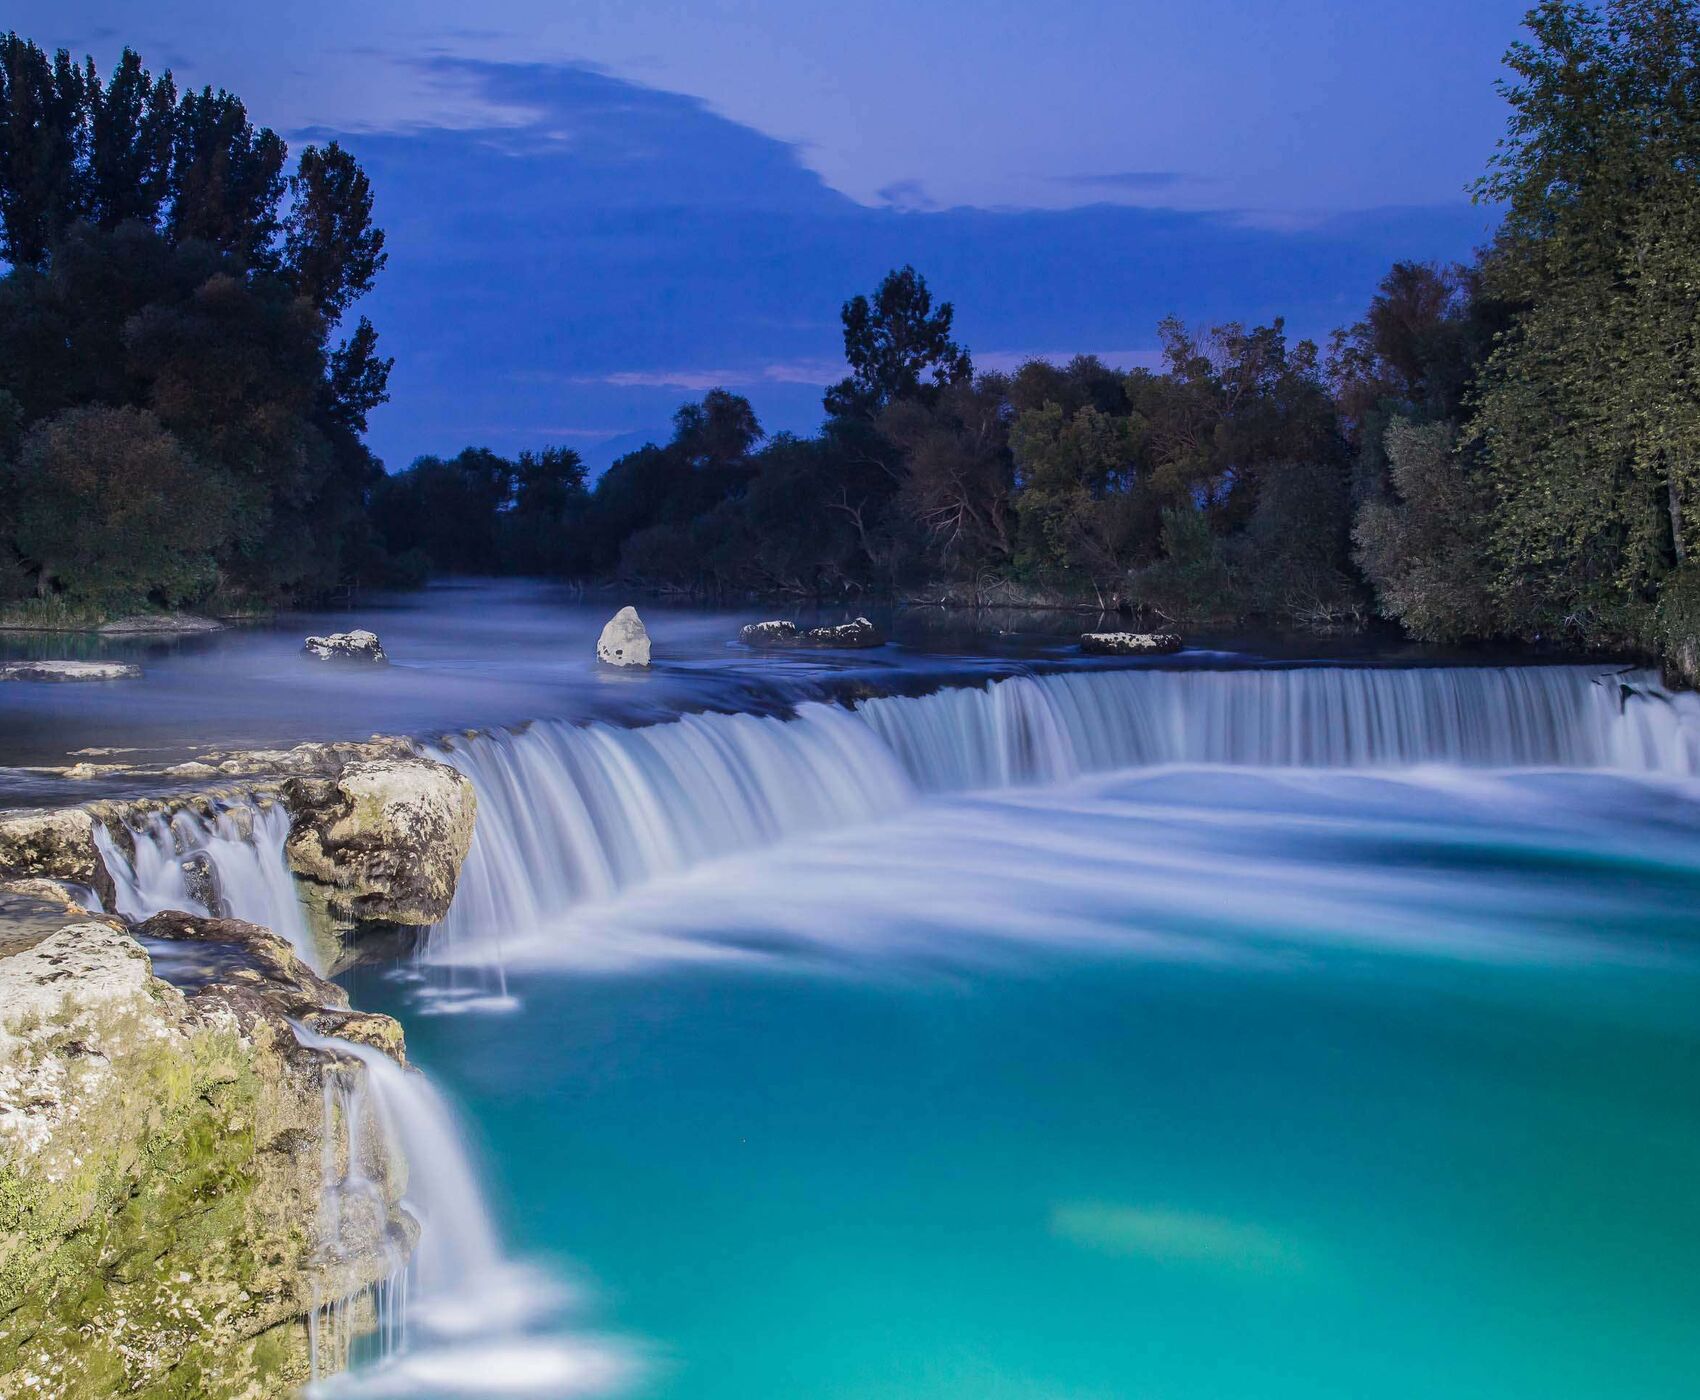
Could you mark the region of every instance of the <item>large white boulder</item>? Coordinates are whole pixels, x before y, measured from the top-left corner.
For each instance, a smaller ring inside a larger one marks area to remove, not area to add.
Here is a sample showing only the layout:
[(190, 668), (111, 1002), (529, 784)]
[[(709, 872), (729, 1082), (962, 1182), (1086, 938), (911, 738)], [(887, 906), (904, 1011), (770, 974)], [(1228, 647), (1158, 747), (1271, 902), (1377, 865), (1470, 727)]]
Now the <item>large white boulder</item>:
[(596, 650), (598, 660), (607, 664), (624, 667), (650, 665), (650, 637), (634, 607), (626, 606), (614, 615), (601, 631)]

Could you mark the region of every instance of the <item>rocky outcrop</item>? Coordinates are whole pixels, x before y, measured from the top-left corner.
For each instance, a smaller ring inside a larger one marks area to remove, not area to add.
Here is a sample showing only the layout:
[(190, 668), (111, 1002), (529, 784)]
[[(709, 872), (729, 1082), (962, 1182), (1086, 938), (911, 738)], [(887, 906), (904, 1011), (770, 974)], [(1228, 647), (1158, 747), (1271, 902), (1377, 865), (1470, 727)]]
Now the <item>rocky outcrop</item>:
[(140, 678), (143, 674), (141, 666), (130, 663), (103, 661), (57, 660), (12, 661), (0, 665), (0, 681), (63, 682), (93, 682)]
[(648, 667), (651, 657), (651, 643), (646, 629), (635, 608), (628, 605), (619, 610), (603, 628), (597, 643), (596, 654), (599, 661), (605, 664), (623, 667)]
[(447, 765), (413, 755), (360, 760), (346, 764), (330, 777), (288, 779), (281, 792), (294, 820), (286, 851), (304, 901), (317, 927), (340, 931), (365, 923), (423, 926), (438, 922), (448, 911), (472, 836), (477, 800), (469, 778)]
[[(411, 1248), (418, 1228), (399, 1205), (406, 1174), (379, 1132), (350, 1133), (337, 1091), (367, 1072), (355, 1058), (302, 1047), (288, 1020), (400, 1054), (400, 1027), (350, 1013), (340, 989), (317, 980), (269, 931), (229, 922), (163, 915), (136, 930), (156, 950), (178, 940), (232, 951), (188, 991), (157, 979), (141, 942), (109, 919), (60, 917), (54, 932), (6, 942), (0, 958), (0, 1394), (86, 1400), (109, 1396), (251, 1398), (290, 1395), (309, 1378), (309, 1323), (318, 1304), (350, 1299), (334, 1312), (345, 1318), (370, 1317), (369, 1286), (390, 1274)], [(341, 1180), (356, 1141), (361, 1194), (340, 1204), (333, 1249), (323, 1213), (328, 1162)]]
[(887, 638), (868, 618), (859, 616), (851, 622), (802, 630), (790, 621), (774, 620), (750, 624), (741, 629), (740, 640), (745, 645), (758, 648), (797, 647), (831, 649), (861, 649), (884, 645)]
[(388, 659), (376, 634), (364, 629), (356, 629), (348, 632), (306, 637), (303, 646), (303, 654), (323, 660), (383, 663)]
[(0, 818), (0, 876), (11, 879), (38, 878), (73, 882), (94, 889), (104, 901), (110, 902), (114, 891), (94, 840), (95, 818), (83, 808), (20, 811)]
[(1182, 637), (1174, 634), (1160, 633), (1145, 634), (1126, 632), (1083, 633), (1080, 639), (1081, 650), (1087, 654), (1102, 655), (1149, 655), (1170, 654), (1180, 651), (1184, 645)]

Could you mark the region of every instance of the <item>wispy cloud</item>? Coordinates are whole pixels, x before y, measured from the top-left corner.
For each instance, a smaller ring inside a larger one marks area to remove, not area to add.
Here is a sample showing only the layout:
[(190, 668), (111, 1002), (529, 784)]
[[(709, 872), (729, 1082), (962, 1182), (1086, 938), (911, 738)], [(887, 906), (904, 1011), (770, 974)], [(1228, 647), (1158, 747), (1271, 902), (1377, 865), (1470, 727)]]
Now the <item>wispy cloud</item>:
[(877, 198), (889, 208), (905, 212), (935, 212), (940, 206), (918, 179), (904, 179), (888, 183), (876, 191)]
[(701, 393), (716, 388), (747, 388), (777, 384), (826, 385), (837, 381), (846, 372), (841, 364), (830, 361), (803, 359), (744, 368), (685, 368), (650, 370), (615, 371), (604, 375), (576, 376), (574, 382), (600, 384), (629, 388), (671, 388)]
[(1170, 189), (1188, 182), (1193, 178), (1181, 172), (1169, 170), (1137, 170), (1133, 171), (1091, 172), (1050, 176), (1054, 183), (1078, 187), (1114, 189), (1132, 192), (1144, 192)]

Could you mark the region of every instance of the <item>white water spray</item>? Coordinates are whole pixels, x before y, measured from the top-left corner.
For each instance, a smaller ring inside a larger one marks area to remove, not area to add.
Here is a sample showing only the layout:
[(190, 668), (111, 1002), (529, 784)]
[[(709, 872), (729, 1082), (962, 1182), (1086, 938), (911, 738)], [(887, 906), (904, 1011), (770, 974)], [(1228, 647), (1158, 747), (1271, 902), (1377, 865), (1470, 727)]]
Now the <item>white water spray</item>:
[(841, 706), (804, 703), (792, 720), (710, 714), (632, 730), (554, 722), (467, 740), (432, 755), (467, 772), (478, 790), (479, 822), (450, 915), (433, 933), (427, 955), (458, 967), (483, 965), (502, 978), (502, 931), (535, 931), (569, 909), (733, 853), (760, 848), (794, 835), (854, 825), (907, 808), (923, 795), (1052, 783), (1095, 772), (1175, 764), (1297, 768), (1407, 769), (1418, 766), (1605, 769), (1676, 776), (1700, 774), (1700, 697), (1667, 693), (1650, 673), (1586, 666), (1386, 669), (1328, 667), (1246, 670), (1068, 672)]
[(291, 822), (282, 804), (241, 801), (217, 806), (210, 819), (187, 809), (169, 815), (157, 812), (130, 830), (135, 858), (128, 856), (100, 823), (95, 823), (94, 840), (116, 889), (117, 912), (138, 921), (167, 910), (238, 919), (270, 929), (286, 939), (305, 962), (317, 969), (317, 955), (284, 853)]

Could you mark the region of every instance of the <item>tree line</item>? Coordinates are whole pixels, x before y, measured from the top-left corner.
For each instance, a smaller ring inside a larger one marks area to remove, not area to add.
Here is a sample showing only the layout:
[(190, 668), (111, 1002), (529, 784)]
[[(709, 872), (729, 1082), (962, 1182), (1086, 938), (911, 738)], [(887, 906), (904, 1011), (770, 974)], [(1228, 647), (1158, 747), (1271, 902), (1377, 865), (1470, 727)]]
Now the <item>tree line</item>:
[(429, 572), (510, 572), (609, 580), (700, 596), (854, 600), (868, 595), (1096, 604), (1188, 626), (1258, 620), (1313, 629), (1356, 625), (1378, 615), (1429, 641), (1510, 638), (1658, 651), (1700, 676), (1700, 343), (1700, 9), (1695, 0), (1546, 1), (1507, 55), (1508, 130), (1475, 193), (1503, 214), (1494, 238), (1467, 265), (1395, 264), (1360, 319), (1319, 345), (1270, 326), (1161, 324), (1159, 365), (1123, 370), (1089, 357), (982, 373), (956, 336), (954, 311), (908, 266), (841, 308), (847, 376), (826, 392), (817, 434), (765, 434), (748, 400), (720, 388), (677, 411), (669, 439), (620, 458), (592, 484), (577, 453), (555, 446), (509, 458), (477, 446), (385, 476), (359, 441), (389, 371), (366, 321), (331, 341), (384, 262), (365, 176), (337, 146), (308, 147), (287, 179), (285, 150), (226, 93), (179, 93), (128, 53), (108, 80), (11, 37), (0, 46), (0, 229), (11, 271), (0, 283), (0, 524), (12, 548), (4, 589), (70, 597), (308, 599), (340, 581), (418, 578)]
[(391, 361), (378, 355), (376, 331), (363, 316), (341, 334), (346, 312), (371, 288), (386, 259), (366, 174), (337, 142), (305, 146), (291, 168), (285, 141), (252, 121), (239, 97), (209, 87), (179, 92), (171, 72), (156, 75), (128, 48), (109, 75), (9, 33), (0, 37), (0, 256), (9, 265), (0, 292), (0, 604), (25, 599), (102, 609), (194, 603), (235, 611), (320, 595), (357, 572), (382, 566), (381, 545), (369, 522), (370, 496), (383, 470), (361, 441), (369, 411), (384, 400)]
[[(1700, 7), (1691, 0), (1613, 0), (1602, 7), (1551, 1), (1527, 15), (1527, 35), (1507, 53), (1508, 130), (1475, 194), (1504, 213), (1499, 231), (1468, 265), (1396, 264), (1361, 318), (1321, 347), (1272, 325), (1160, 326), (1161, 367), (1122, 371), (1086, 355), (1061, 365), (1033, 361), (1012, 374), (979, 373), (954, 335), (954, 312), (908, 267), (842, 307), (847, 378), (827, 391), (819, 434), (765, 436), (746, 400), (720, 389), (678, 411), (671, 440), (621, 458), (588, 490), (575, 458), (545, 499), (528, 484), (539, 462), (491, 471), (488, 453), (428, 461), (383, 483), (377, 500), (387, 537), (440, 567), (558, 572), (710, 595), (759, 593), (835, 599), (883, 592), (967, 600), (1084, 601), (1188, 625), (1257, 621), (1326, 629), (1384, 617), (1422, 640), (1521, 639), (1660, 652), (1700, 676)], [(477, 547), (424, 534), (425, 498), (459, 475), (487, 484)]]

